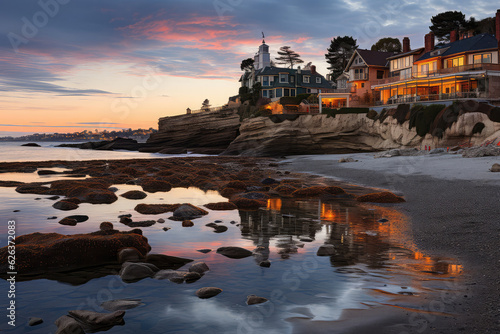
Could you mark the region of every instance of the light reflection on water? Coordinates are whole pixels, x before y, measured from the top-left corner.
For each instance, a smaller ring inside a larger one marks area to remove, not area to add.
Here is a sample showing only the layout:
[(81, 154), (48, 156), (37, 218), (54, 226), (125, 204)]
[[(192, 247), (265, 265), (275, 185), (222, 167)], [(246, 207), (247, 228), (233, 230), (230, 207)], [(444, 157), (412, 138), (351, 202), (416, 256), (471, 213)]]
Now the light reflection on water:
[[(0, 201), (4, 202), (0, 216), (1, 221), (16, 219), (18, 235), (36, 232), (55, 232), (64, 234), (85, 233), (97, 230), (101, 221), (110, 221), (120, 230), (130, 229), (119, 223), (117, 216), (124, 213), (132, 213), (134, 221), (164, 218), (167, 222), (142, 229), (152, 247), (152, 252), (184, 257), (206, 262), (211, 270), (196, 283), (179, 285), (166, 281), (146, 279), (130, 284), (123, 283), (118, 276), (112, 275), (94, 279), (84, 285), (74, 286), (46, 279), (18, 282), (18, 328), (10, 329), (2, 324), (0, 328), (7, 332), (55, 332), (54, 321), (69, 310), (80, 308), (102, 312), (98, 305), (104, 300), (126, 298), (139, 298), (146, 305), (126, 312), (125, 326), (111, 328), (108, 333), (286, 333), (293, 330), (286, 318), (298, 316), (317, 320), (337, 320), (346, 308), (366, 308), (369, 303), (390, 303), (394, 296), (403, 291), (423, 295), (446, 288), (441, 281), (447, 281), (460, 273), (462, 267), (448, 259), (432, 258), (416, 248), (409, 236), (408, 221), (395, 207), (359, 206), (348, 200), (335, 199), (324, 202), (317, 200), (274, 199), (269, 201), (267, 207), (257, 211), (210, 211), (210, 215), (194, 220), (195, 227), (183, 228), (180, 222), (167, 220), (169, 214), (155, 215), (142, 215), (132, 210), (135, 205), (141, 203), (190, 203), (200, 206), (204, 204), (226, 200), (216, 192), (204, 192), (198, 189), (173, 188), (170, 192), (150, 194), (145, 199), (137, 201), (122, 198), (110, 205), (81, 204), (78, 210), (64, 212), (51, 208), (53, 202), (40, 195), (17, 194), (12, 188), (0, 188)], [(238, 246), (253, 250), (259, 247), (256, 256), (237, 260), (224, 257), (214, 252), (220, 246)], [(202, 300), (195, 296), (195, 290), (205, 286), (215, 286), (224, 289), (223, 293), (212, 299)], [(63, 216), (86, 213), (91, 219), (76, 226), (63, 226), (57, 223)], [(266, 297), (271, 302), (253, 306), (245, 305), (246, 296), (251, 294)], [(333, 244), (336, 250), (335, 255), (320, 257), (315, 254), (323, 243)], [(229, 228), (227, 232), (218, 234), (204, 224), (219, 219)], [(43, 317), (44, 323), (33, 328), (25, 325), (31, 316)], [(141, 190), (137, 185), (116, 185), (118, 195), (130, 190)], [(261, 268), (257, 263), (268, 258), (272, 264), (270, 268)], [(403, 296), (405, 303), (418, 303), (415, 296)], [(212, 251), (205, 255), (195, 250), (209, 247)], [(172, 227), (168, 232), (162, 231), (165, 226)], [(57, 220), (46, 220), (52, 216), (58, 216)], [(4, 236), (6, 224), (1, 224)], [(299, 240), (310, 237), (310, 242)], [(388, 222), (378, 222), (383, 217)]]

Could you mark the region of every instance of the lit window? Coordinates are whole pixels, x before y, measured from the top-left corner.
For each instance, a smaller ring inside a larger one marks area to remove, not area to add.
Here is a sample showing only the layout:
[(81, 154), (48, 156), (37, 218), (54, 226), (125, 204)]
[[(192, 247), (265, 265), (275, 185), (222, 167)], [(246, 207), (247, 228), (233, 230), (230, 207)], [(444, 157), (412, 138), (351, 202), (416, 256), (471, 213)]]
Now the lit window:
[(474, 64), (483, 63), (491, 63), (491, 53), (487, 53), (489, 54), (485, 54), (475, 55), (473, 56), (473, 60)]
[(310, 77), (309, 76), (305, 76), (304, 74), (303, 78), (303, 82), (305, 83), (309, 83), (310, 81)]
[(316, 83), (319, 84), (321, 83), (321, 77), (316, 77)]

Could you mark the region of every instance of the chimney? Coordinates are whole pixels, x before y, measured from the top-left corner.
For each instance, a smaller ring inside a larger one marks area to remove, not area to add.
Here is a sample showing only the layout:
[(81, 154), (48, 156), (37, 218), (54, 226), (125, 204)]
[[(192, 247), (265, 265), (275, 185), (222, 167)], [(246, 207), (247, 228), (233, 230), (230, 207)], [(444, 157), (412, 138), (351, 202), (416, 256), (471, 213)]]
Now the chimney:
[(457, 30), (452, 30), (450, 33), (450, 43), (456, 42), (458, 38), (457, 39), (458, 35), (458, 34)]
[(433, 32), (429, 32), (429, 33), (425, 35), (425, 52), (429, 52), (433, 50), (434, 50), (435, 36)]
[(311, 74), (317, 74), (316, 70), (316, 66), (315, 65), (311, 65), (310, 67), (311, 71)]
[(410, 45), (410, 39), (408, 37), (404, 37), (403, 40), (403, 53), (409, 52), (411, 50)]
[(496, 15), (496, 38), (498, 42), (500, 48), (500, 9), (498, 9)]
[(301, 66), (298, 66), (297, 71), (298, 74), (301, 74)]

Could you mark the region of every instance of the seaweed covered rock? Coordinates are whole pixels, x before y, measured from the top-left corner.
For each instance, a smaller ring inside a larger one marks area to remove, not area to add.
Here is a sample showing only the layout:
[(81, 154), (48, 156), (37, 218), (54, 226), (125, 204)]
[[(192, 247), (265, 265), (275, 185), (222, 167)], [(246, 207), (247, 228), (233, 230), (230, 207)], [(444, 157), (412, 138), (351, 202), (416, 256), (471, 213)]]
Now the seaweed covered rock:
[(143, 199), (148, 196), (147, 195), (147, 194), (141, 191), (137, 190), (133, 190), (124, 193), (121, 195), (119, 196), (129, 199), (136, 200)]
[(249, 210), (255, 210), (259, 209), (259, 208), (267, 205), (267, 200), (251, 199), (243, 197), (238, 196), (236, 197), (231, 199), (230, 202), (234, 203), (238, 208), (238, 209)]
[(360, 196), (356, 200), (360, 202), (383, 203), (398, 203), (405, 202), (405, 200), (401, 197), (394, 194), (390, 192), (378, 192), (376, 193), (372, 193)]
[(292, 196), (297, 197), (317, 197), (323, 195), (328, 194), (332, 195), (345, 194), (345, 192), (343, 188), (332, 186), (314, 186), (310, 187), (298, 189), (292, 193)]
[(142, 214), (160, 214), (168, 212), (172, 212), (176, 210), (180, 205), (181, 204), (140, 204), (136, 206), (134, 210)]
[(170, 219), (174, 220), (181, 221), (189, 220), (199, 218), (209, 213), (206, 210), (202, 209), (191, 204), (182, 204), (173, 212), (173, 216), (168, 219)]
[(141, 182), (142, 189), (147, 192), (151, 193), (160, 192), (167, 192), (171, 190), (172, 186), (169, 182), (161, 180), (155, 179), (148, 179)]
[(205, 205), (208, 209), (217, 211), (230, 210), (234, 210), (238, 208), (234, 203), (230, 202), (220, 202), (216, 203), (210, 203)]

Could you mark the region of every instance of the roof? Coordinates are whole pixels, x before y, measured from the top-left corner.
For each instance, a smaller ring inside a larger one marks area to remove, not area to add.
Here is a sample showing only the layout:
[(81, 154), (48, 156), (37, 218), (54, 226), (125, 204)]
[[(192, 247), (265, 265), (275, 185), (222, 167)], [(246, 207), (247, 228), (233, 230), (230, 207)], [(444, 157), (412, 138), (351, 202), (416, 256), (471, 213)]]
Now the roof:
[[(287, 73), (296, 77), (296, 82), (292, 83), (280, 83), (279, 80), (274, 80), (271, 86), (265, 86), (265, 88), (289, 87), (292, 88), (298, 87), (317, 88), (331, 88), (331, 84), (319, 73), (312, 74), (311, 70), (301, 70), (301, 74), (298, 76), (298, 69), (280, 68), (272, 66), (270, 67), (267, 66), (263, 68), (256, 71), (255, 74), (256, 76), (271, 75), (277, 76), (281, 73)], [(303, 76), (310, 76), (309, 83), (303, 82)], [(316, 83), (316, 78), (321, 78), (321, 83)]]
[(425, 48), (423, 47), (421, 48), (415, 49), (404, 53), (400, 53), (394, 54), (393, 56), (386, 58), (389, 60), (398, 58), (414, 54), (418, 54), (425, 50)]
[(394, 52), (386, 52), (374, 51), (362, 49), (357, 49), (356, 51), (361, 57), (368, 66), (380, 66), (385, 67), (387, 64), (387, 58), (388, 58), (394, 55)]
[[(492, 34), (481, 34), (472, 37), (460, 40), (437, 47), (433, 50), (424, 54), (418, 60), (418, 62), (439, 56), (442, 57), (448, 57), (457, 54), (476, 51), (492, 49), (498, 49), (498, 44), (497, 40)], [(449, 48), (442, 53), (438, 55), (434, 55), (433, 52), (440, 49), (445, 49)]]

